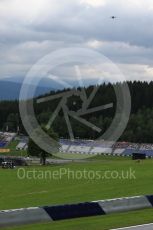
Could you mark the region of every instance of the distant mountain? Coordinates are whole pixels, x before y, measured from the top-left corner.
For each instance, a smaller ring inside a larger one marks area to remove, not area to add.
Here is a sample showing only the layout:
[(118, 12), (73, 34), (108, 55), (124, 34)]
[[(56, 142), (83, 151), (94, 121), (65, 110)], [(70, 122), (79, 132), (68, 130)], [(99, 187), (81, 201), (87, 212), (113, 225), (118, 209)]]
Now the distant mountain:
[[(0, 100), (12, 100), (19, 99), (20, 90), (22, 85), (22, 82), (16, 82), (5, 80), (7, 81), (1, 80), (0, 81)], [(36, 90), (35, 95), (36, 96), (42, 95), (42, 94), (50, 92), (50, 91), (54, 89), (48, 87), (42, 86), (38, 86)], [(32, 85), (28, 85), (29, 89), (33, 87)]]
[[(50, 90), (64, 89), (62, 88), (66, 87), (60, 83), (57, 82), (50, 79), (46, 77), (46, 78), (41, 79), (37, 87), (50, 88)], [(0, 79), (0, 83), (1, 81), (5, 82), (9, 82), (21, 84), (24, 82), (25, 78), (25, 77), (14, 76), (12, 77), (8, 77)], [(31, 81), (33, 82), (28, 84), (32, 84), (34, 85), (36, 84), (34, 80)], [(74, 82), (70, 82), (69, 80), (69, 83), (72, 83), (72, 87), (74, 84)]]
[[(0, 78), (0, 100), (10, 100), (19, 99), (20, 90), (24, 80), (24, 77), (14, 76), (12, 77), (10, 77)], [(48, 93), (51, 91), (61, 90), (64, 88), (68, 88), (67, 83), (72, 87), (79, 87), (79, 82), (77, 82), (77, 80), (73, 78), (71, 79), (69, 79), (69, 81), (64, 83), (64, 80), (60, 82), (56, 81), (54, 81), (46, 77), (47, 78), (42, 79), (36, 87), (36, 91), (35, 96), (44, 95), (42, 94)], [(87, 82), (89, 81), (83, 83), (85, 84), (83, 85), (87, 86), (91, 85), (95, 85), (95, 82), (93, 81)], [(34, 86), (35, 82), (33, 80), (32, 82), (32, 86), (30, 82), (29, 85), (29, 90)]]

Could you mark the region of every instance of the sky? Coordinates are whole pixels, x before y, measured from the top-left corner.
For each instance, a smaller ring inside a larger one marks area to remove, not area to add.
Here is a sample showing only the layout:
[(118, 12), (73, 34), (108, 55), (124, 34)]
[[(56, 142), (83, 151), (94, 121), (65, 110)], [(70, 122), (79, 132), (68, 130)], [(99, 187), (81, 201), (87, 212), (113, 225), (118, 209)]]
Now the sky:
[[(62, 0), (0, 0), (0, 78), (17, 77), (21, 77), (25, 76), (32, 66), (41, 58), (49, 53), (62, 48), (71, 47), (83, 47), (92, 49), (104, 55), (117, 65), (124, 75), (127, 80), (136, 80), (149, 81), (153, 80), (153, 0)], [(61, 78), (65, 76), (71, 79), (73, 73), (69, 74), (66, 67), (59, 73), (57, 72)], [(83, 73), (88, 75), (91, 80), (93, 72), (86, 68)], [(118, 16), (114, 21), (110, 17), (113, 15)]]

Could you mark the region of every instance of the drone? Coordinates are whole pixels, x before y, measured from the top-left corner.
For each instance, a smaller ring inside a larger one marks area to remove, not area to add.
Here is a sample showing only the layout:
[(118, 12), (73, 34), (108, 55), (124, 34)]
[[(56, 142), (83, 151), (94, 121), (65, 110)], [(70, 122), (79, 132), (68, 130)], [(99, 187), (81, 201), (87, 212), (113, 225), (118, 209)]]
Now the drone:
[(112, 18), (113, 20), (117, 18), (116, 16), (111, 16), (111, 20)]

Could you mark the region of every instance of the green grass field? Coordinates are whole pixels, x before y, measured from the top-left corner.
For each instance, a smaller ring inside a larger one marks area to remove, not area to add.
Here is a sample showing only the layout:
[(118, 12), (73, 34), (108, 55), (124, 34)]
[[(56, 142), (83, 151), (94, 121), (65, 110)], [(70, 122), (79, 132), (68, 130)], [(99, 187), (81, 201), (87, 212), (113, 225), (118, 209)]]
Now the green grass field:
[[(0, 169), (0, 193), (1, 197), (0, 202), (0, 210), (36, 206), (53, 205), (58, 204), (73, 203), (96, 200), (138, 195), (153, 194), (153, 160), (147, 160), (140, 163), (137, 163), (127, 158), (103, 157), (98, 157), (83, 163), (73, 163), (60, 166), (50, 166), (42, 167), (38, 166), (25, 168), (26, 171), (37, 170), (37, 175), (40, 175), (40, 171), (47, 171), (52, 173), (58, 171), (62, 168), (66, 170), (72, 171), (75, 173), (79, 170), (83, 171), (84, 169), (89, 172), (101, 171), (103, 173), (108, 170), (121, 172), (122, 170), (127, 171), (130, 169), (135, 170), (136, 179), (90, 179), (84, 178), (80, 179), (76, 178), (70, 178), (66, 175), (61, 177), (61, 179), (57, 178), (47, 179), (38, 178), (34, 179), (20, 179), (17, 177), (18, 167), (14, 170), (4, 170)], [(147, 210), (135, 211), (133, 212), (103, 216), (77, 219), (55, 222), (17, 227), (12, 227), (13, 230), (36, 230), (43, 229), (47, 230), (51, 229), (56, 230), (101, 230), (119, 227), (152, 222), (153, 217), (153, 209), (149, 209)]]
[(10, 149), (10, 153), (8, 153), (8, 155), (15, 156), (27, 156), (27, 151), (25, 150), (16, 150), (16, 146), (18, 145), (19, 141), (13, 141), (8, 145), (7, 149), (8, 147)]
[(21, 156), (22, 157), (27, 156), (27, 151), (25, 150), (16, 150), (16, 146), (18, 145), (19, 141), (14, 140), (16, 141), (11, 141), (8, 146), (4, 147), (4, 149), (7, 148), (5, 149), (10, 149), (10, 152), (6, 153), (0, 153), (0, 155), (11, 156)]

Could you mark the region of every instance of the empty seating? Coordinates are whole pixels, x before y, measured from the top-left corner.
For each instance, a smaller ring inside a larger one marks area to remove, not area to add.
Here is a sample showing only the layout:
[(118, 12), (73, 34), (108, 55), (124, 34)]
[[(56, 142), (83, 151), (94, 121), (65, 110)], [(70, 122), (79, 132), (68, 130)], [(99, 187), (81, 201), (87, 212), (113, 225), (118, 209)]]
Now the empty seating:
[(145, 153), (148, 157), (152, 157), (153, 155), (153, 144), (144, 144), (125, 142), (117, 142), (114, 144), (111, 142), (100, 140), (84, 140), (74, 139), (76, 140), (61, 139), (60, 142), (61, 147), (60, 150), (62, 152), (80, 153), (84, 154), (88, 153), (93, 154), (103, 154), (123, 156), (131, 156), (134, 151)]
[(4, 147), (12, 141), (16, 135), (16, 133), (2, 132), (0, 132), (0, 148), (3, 148)]

